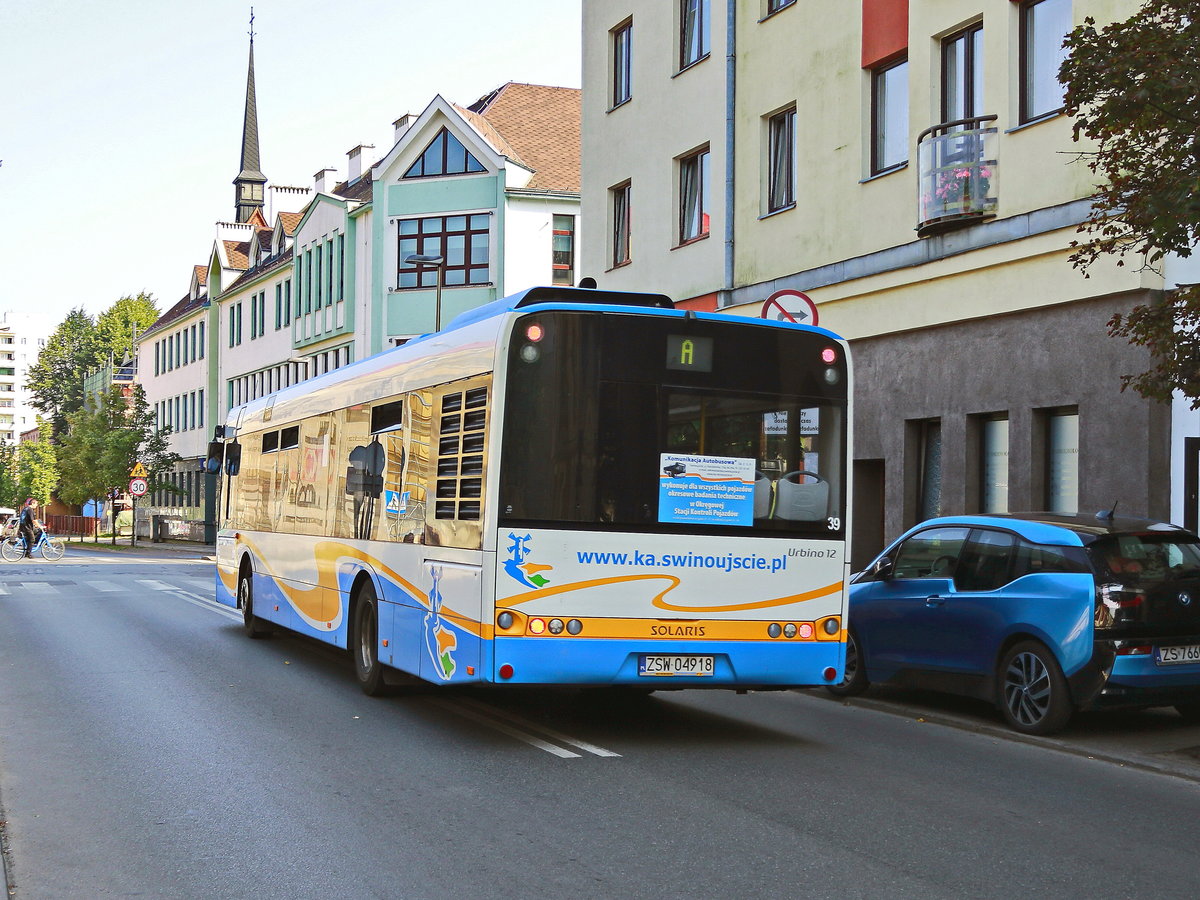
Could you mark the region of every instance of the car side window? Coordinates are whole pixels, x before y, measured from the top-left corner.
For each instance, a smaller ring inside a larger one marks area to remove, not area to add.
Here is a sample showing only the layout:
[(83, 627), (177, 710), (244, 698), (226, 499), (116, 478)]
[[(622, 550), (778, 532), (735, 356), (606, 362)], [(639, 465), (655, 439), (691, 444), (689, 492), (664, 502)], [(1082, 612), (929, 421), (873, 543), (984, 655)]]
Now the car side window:
[(961, 591), (986, 591), (998, 589), (1012, 580), (1012, 562), (1017, 541), (1014, 535), (1006, 532), (975, 529), (962, 553), (955, 579), (956, 588)]
[(1090, 571), (1087, 561), (1082, 548), (1033, 544), (1023, 540), (1018, 543), (1014, 565), (1013, 579), (1031, 574), (1050, 573), (1085, 573)]
[(895, 551), (891, 578), (898, 579), (931, 578), (953, 578), (961, 550), (969, 529), (957, 527), (938, 527), (919, 532), (906, 540)]

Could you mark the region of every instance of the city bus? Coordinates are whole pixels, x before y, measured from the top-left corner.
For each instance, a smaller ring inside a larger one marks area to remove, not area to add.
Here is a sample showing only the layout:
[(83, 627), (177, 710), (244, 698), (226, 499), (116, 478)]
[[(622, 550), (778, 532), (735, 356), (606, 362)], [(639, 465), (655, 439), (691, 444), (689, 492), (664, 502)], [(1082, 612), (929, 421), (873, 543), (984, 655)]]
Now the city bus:
[(827, 330), (790, 323), (679, 309), (665, 295), (537, 286), (461, 315), (444, 329), (231, 409), (209, 449), (208, 466), (222, 477), (216, 587), (219, 602), (240, 610), (250, 637), (284, 628), (347, 649), (361, 689), (373, 695), (398, 684), (616, 687), (636, 692), (683, 688), (757, 690), (836, 684), (842, 679), (846, 643), (852, 379), (847, 343)]

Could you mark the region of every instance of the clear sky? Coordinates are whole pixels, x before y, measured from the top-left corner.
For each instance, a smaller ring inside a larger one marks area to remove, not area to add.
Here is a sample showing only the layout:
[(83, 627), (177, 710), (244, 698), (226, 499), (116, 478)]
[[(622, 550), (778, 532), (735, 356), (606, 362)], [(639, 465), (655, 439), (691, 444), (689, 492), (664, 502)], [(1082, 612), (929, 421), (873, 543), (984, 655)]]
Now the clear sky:
[[(0, 309), (38, 313), (48, 333), (76, 306), (96, 315), (124, 295), (150, 292), (164, 312), (187, 292), (193, 265), (207, 263), (217, 222), (235, 219), (233, 179), (239, 171), (251, 3), (218, 0), (0, 0)], [(256, 87), (262, 170), (271, 183), (309, 187), (318, 168), (335, 167), (345, 178), (348, 150), (360, 143), (376, 144), (370, 163), (391, 148), (392, 122), (406, 112), (420, 113), (436, 93), (464, 106), (507, 81), (580, 87), (580, 0), (256, 0), (254, 10)]]

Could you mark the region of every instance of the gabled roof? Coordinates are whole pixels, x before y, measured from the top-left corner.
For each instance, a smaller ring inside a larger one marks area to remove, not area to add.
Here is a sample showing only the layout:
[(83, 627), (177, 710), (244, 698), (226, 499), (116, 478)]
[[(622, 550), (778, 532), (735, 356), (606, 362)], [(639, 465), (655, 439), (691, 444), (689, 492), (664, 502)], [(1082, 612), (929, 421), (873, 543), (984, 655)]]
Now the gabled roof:
[(249, 243), (245, 241), (237, 241), (223, 240), (222, 243), (225, 253), (225, 259), (228, 263), (228, 268), (239, 270), (245, 270), (248, 266), (248, 255)]
[(207, 266), (203, 265), (194, 265), (193, 276), (200, 287), (207, 285), (208, 271)]
[(303, 216), (303, 212), (281, 212), (276, 216), (283, 229), (285, 235), (289, 237), (293, 236)]
[(189, 293), (182, 298), (158, 318), (140, 337), (143, 339), (147, 336), (167, 327), (174, 322), (185, 317), (191, 313), (207, 306), (207, 296), (193, 299)]
[(475, 126), (481, 117), (513, 152), (501, 151), (536, 173), (525, 187), (531, 190), (580, 191), (580, 152), (581, 93), (579, 89), (509, 82), (472, 104), (470, 121)]
[(370, 201), (372, 197), (372, 188), (373, 178), (369, 167), (364, 167), (363, 175), (352, 183), (344, 182), (338, 184), (333, 188), (332, 193), (342, 198), (353, 201)]

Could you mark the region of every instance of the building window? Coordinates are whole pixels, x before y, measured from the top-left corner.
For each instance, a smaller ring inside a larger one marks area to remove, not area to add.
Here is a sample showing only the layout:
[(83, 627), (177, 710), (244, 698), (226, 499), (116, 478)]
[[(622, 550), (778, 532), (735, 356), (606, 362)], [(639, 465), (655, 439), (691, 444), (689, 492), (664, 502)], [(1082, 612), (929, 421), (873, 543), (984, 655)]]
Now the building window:
[(274, 285), (275, 299), (275, 306), (274, 329), (277, 331), (281, 329), (283, 322), (282, 293), (282, 283)]
[(327, 281), (326, 286), (326, 306), (331, 306), (335, 300), (334, 292), (335, 276), (334, 249), (334, 242), (331, 238), (326, 244), (326, 277)]
[(290, 278), (284, 281), (284, 326), (290, 325), (292, 317), (292, 293), (291, 288), (292, 282)]
[(612, 97), (611, 106), (615, 107), (628, 101), (631, 97), (631, 84), (632, 22), (628, 22), (611, 32), (612, 38)]
[(983, 24), (976, 24), (944, 40), (942, 44), (942, 122), (948, 122), (975, 117), (983, 114)]
[(345, 236), (342, 234), (338, 234), (337, 239), (338, 261), (338, 289), (337, 298), (339, 301), (345, 299)]
[(257, 337), (258, 307), (259, 296), (257, 293), (251, 295), (250, 318), (250, 339), (253, 340)]
[(1051, 411), (1046, 418), (1046, 507), (1049, 512), (1072, 515), (1078, 512), (1079, 460), (1079, 419), (1078, 410)]
[(769, 15), (793, 4), (796, 0), (767, 0), (767, 14)]
[(323, 259), (325, 255), (325, 249), (324, 244), (317, 244), (314, 250), (314, 258), (315, 270), (313, 286), (315, 290), (314, 304), (315, 308), (319, 310), (323, 304), (322, 292), (322, 271)]
[(768, 212), (774, 212), (793, 206), (795, 201), (795, 107), (770, 117), (768, 124)]
[(680, 0), (680, 69), (684, 69), (708, 56), (710, 52), (710, 0)]
[(1009, 419), (996, 417), (984, 419), (980, 424), (980, 511), (985, 514), (1004, 513), (1008, 511), (1009, 431)]
[(918, 423), (918, 488), (917, 492), (918, 508), (918, 522), (941, 515), (942, 459), (942, 440), (940, 420), (929, 420)]
[(575, 217), (568, 215), (553, 215), (552, 271), (552, 284), (573, 286), (575, 253), (574, 243)]
[(679, 160), (679, 171), (680, 222), (679, 227), (679, 239), (681, 244), (709, 235), (710, 219), (708, 208), (709, 167), (710, 153), (706, 148)]
[(475, 214), (402, 220), (398, 224), (398, 274), (397, 287), (402, 288), (437, 287), (438, 267), (430, 265), (406, 264), (405, 259), (413, 255), (441, 256), (444, 260), (442, 267), (443, 284), (447, 286), (464, 285), (484, 285), (490, 283), (490, 246), (489, 242), (490, 216), (486, 214)]
[(627, 182), (610, 190), (610, 203), (612, 218), (612, 266), (618, 266), (630, 262), (631, 226), (631, 184)]
[(420, 157), (405, 173), (404, 178), (425, 177), (484, 172), (485, 168), (465, 147), (459, 139), (444, 126), (426, 148)]
[(1071, 29), (1071, 0), (1029, 0), (1020, 6), (1020, 121), (1025, 122), (1062, 110), (1064, 86), (1058, 81), (1058, 71), (1065, 58), (1065, 50), (1062, 45), (1064, 37)]
[(198, 358), (203, 359), (205, 356), (205, 322), (200, 322), (198, 328)]
[(871, 174), (878, 174), (897, 167), (908, 161), (909, 110), (908, 105), (908, 59), (901, 59), (872, 71), (872, 125)]

